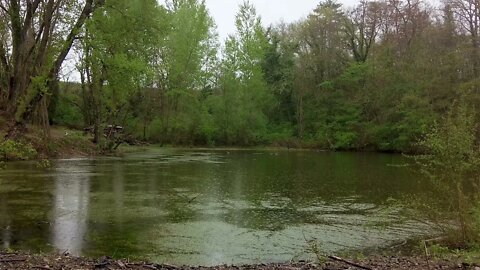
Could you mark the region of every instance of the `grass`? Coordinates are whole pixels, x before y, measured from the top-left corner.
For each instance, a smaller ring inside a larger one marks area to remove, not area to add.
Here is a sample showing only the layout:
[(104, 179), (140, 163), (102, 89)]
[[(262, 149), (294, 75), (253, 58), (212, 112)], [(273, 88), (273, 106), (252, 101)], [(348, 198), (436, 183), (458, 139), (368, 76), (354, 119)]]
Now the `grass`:
[(427, 248), (430, 255), (437, 259), (441, 259), (451, 261), (456, 261), (464, 263), (469, 265), (480, 266), (480, 247), (474, 247), (467, 249), (453, 249), (440, 245), (433, 245)]

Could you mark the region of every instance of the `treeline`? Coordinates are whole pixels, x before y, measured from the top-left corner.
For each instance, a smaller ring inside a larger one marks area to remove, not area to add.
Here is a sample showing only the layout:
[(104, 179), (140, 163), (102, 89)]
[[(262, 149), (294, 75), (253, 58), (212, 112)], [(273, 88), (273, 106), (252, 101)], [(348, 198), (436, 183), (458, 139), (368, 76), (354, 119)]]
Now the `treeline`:
[[(134, 138), (163, 144), (212, 146), (274, 144), (292, 147), (303, 146), (343, 150), (417, 151), (416, 143), (459, 97), (475, 106), (480, 105), (480, 3), (476, 0), (445, 0), (438, 7), (419, 0), (392, 0), (362, 1), (351, 9), (331, 0), (324, 1), (306, 18), (294, 23), (263, 27), (254, 7), (248, 1), (241, 5), (235, 20), (237, 30), (220, 45), (214, 22), (202, 0), (169, 0), (162, 6), (154, 0), (90, 0), (73, 3), (57, 0), (40, 1), (0, 0), (0, 107), (6, 128), (6, 136), (10, 136), (27, 123), (42, 124), (46, 130), (51, 123), (81, 128), (93, 126), (95, 143), (103, 141), (102, 130), (107, 125), (120, 125)], [(61, 82), (60, 68), (69, 52), (72, 57), (68, 66), (75, 66), (78, 83)]]

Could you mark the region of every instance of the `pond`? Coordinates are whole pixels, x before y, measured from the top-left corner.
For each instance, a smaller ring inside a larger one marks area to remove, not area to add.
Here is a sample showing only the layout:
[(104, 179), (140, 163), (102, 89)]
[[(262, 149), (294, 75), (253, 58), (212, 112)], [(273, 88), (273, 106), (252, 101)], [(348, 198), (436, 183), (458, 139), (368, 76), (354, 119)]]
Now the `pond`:
[(105, 158), (57, 160), (50, 169), (37, 168), (35, 164), (26, 162), (10, 163), (0, 174), (0, 248), (28, 250), (34, 252), (67, 251), (74, 255), (119, 257), (145, 259), (159, 263), (211, 266), (221, 264), (264, 263), (315, 258), (312, 249), (327, 254), (348, 251), (359, 251), (389, 247), (429, 233), (428, 227), (409, 219), (398, 202), (405, 197), (421, 194), (425, 189), (424, 181), (408, 166), (409, 160), (400, 155), (369, 153), (335, 153), (310, 151), (224, 150), (194, 150), (151, 148), (143, 152), (130, 154), (120, 158)]

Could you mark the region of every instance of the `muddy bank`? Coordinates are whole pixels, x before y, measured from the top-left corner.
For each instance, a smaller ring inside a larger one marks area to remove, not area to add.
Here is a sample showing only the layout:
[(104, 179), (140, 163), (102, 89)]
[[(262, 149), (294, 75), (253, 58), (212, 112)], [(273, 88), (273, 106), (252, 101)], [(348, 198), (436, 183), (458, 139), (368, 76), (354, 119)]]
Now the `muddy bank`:
[(230, 266), (202, 267), (176, 266), (165, 264), (157, 264), (145, 262), (137, 262), (126, 260), (116, 260), (105, 257), (96, 260), (80, 257), (74, 257), (67, 254), (59, 255), (34, 255), (23, 253), (4, 253), (0, 252), (0, 270), (13, 269), (44, 269), (48, 270), (75, 269), (112, 269), (177, 270), (213, 270), (264, 269), (275, 269), (296, 270), (319, 269), (339, 270), (350, 269), (440, 269), (471, 269), (475, 270), (480, 269), (478, 266), (469, 264), (423, 257), (398, 257), (394, 256), (390, 257), (371, 257), (359, 260), (353, 260), (338, 258), (328, 258), (325, 262), (319, 263), (299, 262), (263, 264), (255, 265)]

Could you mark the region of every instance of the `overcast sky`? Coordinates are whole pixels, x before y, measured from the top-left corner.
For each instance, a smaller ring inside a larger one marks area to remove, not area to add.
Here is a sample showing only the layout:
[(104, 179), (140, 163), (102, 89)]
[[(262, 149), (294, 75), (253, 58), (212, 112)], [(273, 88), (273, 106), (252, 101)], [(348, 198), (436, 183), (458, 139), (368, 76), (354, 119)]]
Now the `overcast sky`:
[[(258, 15), (260, 15), (265, 26), (276, 23), (282, 20), (286, 22), (293, 22), (307, 16), (320, 2), (320, 0), (249, 0), (256, 7)], [(235, 32), (234, 20), (239, 6), (244, 0), (206, 0), (207, 6), (217, 25), (219, 34), (221, 39), (222, 40), (231, 33)], [(347, 7), (353, 6), (359, 0), (338, 0)]]

